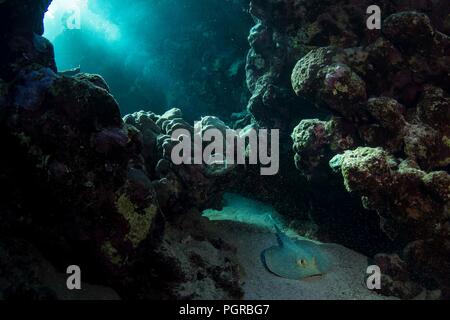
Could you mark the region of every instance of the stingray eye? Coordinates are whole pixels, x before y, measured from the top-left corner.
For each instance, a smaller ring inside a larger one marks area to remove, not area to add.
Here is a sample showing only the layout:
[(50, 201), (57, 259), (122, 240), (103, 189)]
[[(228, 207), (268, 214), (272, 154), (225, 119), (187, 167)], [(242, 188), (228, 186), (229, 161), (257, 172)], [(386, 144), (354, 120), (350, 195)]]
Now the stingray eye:
[(297, 261), (297, 264), (301, 267), (306, 267), (307, 263), (308, 262), (304, 259), (301, 259)]

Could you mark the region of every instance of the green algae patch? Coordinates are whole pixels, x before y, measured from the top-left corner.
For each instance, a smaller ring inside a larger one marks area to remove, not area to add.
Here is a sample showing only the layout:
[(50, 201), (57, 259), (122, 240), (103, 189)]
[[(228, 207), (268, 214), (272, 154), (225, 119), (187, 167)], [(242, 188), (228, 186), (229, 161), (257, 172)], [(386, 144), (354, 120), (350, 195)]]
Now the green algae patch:
[(445, 146), (446, 145), (448, 147), (450, 147), (450, 138), (444, 135), (442, 139), (442, 140)]
[(103, 243), (101, 249), (103, 253), (108, 259), (111, 263), (118, 266), (122, 265), (123, 259), (120, 255), (117, 249), (114, 247), (110, 241), (106, 241), (108, 242)]
[(117, 208), (119, 213), (126, 219), (129, 225), (129, 231), (126, 237), (127, 240), (131, 241), (131, 242), (135, 248), (144, 240), (146, 239), (148, 235), (154, 219), (157, 213), (157, 206), (153, 204), (143, 210), (139, 210), (136, 205), (132, 202), (126, 194), (122, 194), (118, 199), (116, 203)]

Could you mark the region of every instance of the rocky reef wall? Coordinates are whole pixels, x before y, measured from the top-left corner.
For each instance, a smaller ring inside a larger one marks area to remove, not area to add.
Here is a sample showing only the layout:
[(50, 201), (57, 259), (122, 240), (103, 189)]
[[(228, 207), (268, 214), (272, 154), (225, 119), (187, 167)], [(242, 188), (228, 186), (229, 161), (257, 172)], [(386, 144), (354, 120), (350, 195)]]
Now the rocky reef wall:
[[(6, 44), (0, 72), (0, 143), (5, 151), (0, 160), (1, 225), (0, 230), (0, 298), (63, 298), (54, 281), (75, 261), (83, 269), (86, 282), (113, 288), (117, 298), (168, 298), (239, 298), (241, 294), (237, 269), (232, 250), (220, 247), (217, 241), (202, 234), (200, 213), (203, 209), (220, 205), (221, 193), (227, 182), (229, 171), (205, 166), (174, 166), (170, 160), (170, 149), (177, 142), (171, 140), (171, 132), (176, 128), (194, 129), (184, 119), (178, 108), (161, 115), (145, 112), (129, 115), (123, 121), (118, 105), (102, 76), (80, 73), (70, 76), (57, 72), (52, 44), (42, 36), (42, 17), (50, 1), (14, 1), (0, 2), (2, 16), (8, 17), (9, 32), (2, 32), (2, 43)], [(226, 126), (216, 118), (206, 118), (207, 126)], [(103, 298), (103, 291), (94, 287), (90, 295)], [(49, 264), (54, 271), (50, 276), (42, 276)], [(195, 237), (195, 245), (191, 245), (184, 240)], [(211, 255), (200, 255), (206, 249)], [(182, 227), (186, 215), (189, 222)]]
[[(449, 95), (450, 27), (448, 16), (450, 6), (447, 1), (330, 1), (286, 0), (261, 1), (252, 0), (250, 11), (257, 21), (249, 37), (252, 48), (247, 59), (247, 81), (252, 94), (248, 108), (255, 121), (265, 126), (276, 126), (292, 133), (294, 160), (299, 175), (305, 178), (312, 190), (314, 212), (326, 212), (316, 219), (320, 225), (347, 233), (344, 237), (353, 241), (362, 236), (372, 249), (382, 250), (384, 240), (390, 245), (394, 255), (377, 255), (376, 259), (385, 271), (386, 282), (385, 293), (411, 297), (419, 291), (420, 285), (440, 288), (448, 295), (450, 252), (450, 214), (449, 135), (450, 113)], [(366, 9), (375, 3), (382, 9), (382, 30), (369, 30), (366, 26)], [(374, 223), (378, 224), (389, 240), (377, 234)], [(313, 117), (304, 116), (311, 112), (311, 104), (319, 109)], [(310, 102), (305, 103), (295, 99), (295, 95)]]

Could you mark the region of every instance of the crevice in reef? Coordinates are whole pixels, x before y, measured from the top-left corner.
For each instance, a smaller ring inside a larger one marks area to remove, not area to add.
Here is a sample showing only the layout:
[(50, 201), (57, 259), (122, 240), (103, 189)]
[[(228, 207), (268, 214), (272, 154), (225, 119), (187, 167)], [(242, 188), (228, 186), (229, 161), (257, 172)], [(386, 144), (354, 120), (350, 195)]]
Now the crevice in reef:
[[(214, 59), (226, 45), (201, 40), (204, 61), (187, 67), (188, 58), (177, 60), (178, 50), (156, 61), (196, 71), (170, 80), (173, 102), (185, 108), (133, 110), (122, 112), (113, 92), (120, 81), (110, 87), (102, 76), (77, 71), (57, 72), (53, 44), (43, 37), (43, 18), (51, 0), (0, 1), (1, 54), (0, 75), (0, 144), (5, 152), (0, 159), (0, 299), (20, 298), (33, 299), (215, 299), (274, 298), (263, 293), (285, 289), (279, 279), (265, 270), (259, 258), (261, 248), (275, 240), (271, 228), (252, 225), (252, 219), (263, 219), (252, 209), (243, 221), (224, 221), (246, 205), (278, 216), (282, 229), (320, 241), (337, 243), (331, 251), (338, 267), (323, 282), (303, 283), (312, 290), (306, 298), (318, 298), (322, 285), (333, 286), (326, 298), (384, 298), (354, 284), (354, 277), (364, 278), (367, 256), (382, 269), (382, 295), (404, 298), (444, 299), (449, 297), (450, 243), (450, 87), (450, 30), (448, 1), (379, 1), (383, 14), (382, 30), (361, 30), (370, 1), (250, 0), (250, 11), (255, 24), (248, 37), (250, 48), (245, 62), (240, 50)], [(194, 132), (193, 120), (200, 120), (200, 127), (238, 133), (237, 129), (280, 129), (280, 172), (273, 176), (260, 176), (260, 165), (222, 166), (215, 164), (175, 165), (169, 156), (180, 141), (171, 136), (178, 129)], [(62, 286), (66, 266), (76, 263), (81, 266), (89, 284), (84, 293), (67, 293)], [(207, 31), (218, 42), (217, 20), (196, 27), (195, 22), (187, 25), (194, 38)], [(243, 8), (248, 2), (210, 0), (212, 8)], [(202, 216), (202, 211), (211, 210), (223, 220), (211, 221)], [(198, 88), (207, 85), (202, 96), (208, 102), (195, 109), (199, 97)], [(288, 292), (295, 298), (302, 283), (293, 281)], [(242, 29), (250, 18), (247, 14), (236, 32), (242, 42)], [(226, 202), (230, 192), (239, 194), (237, 202)], [(183, 43), (182, 50), (192, 50), (196, 45)], [(203, 62), (211, 69), (200, 71)], [(165, 6), (172, 1), (166, 0), (157, 3)], [(341, 290), (347, 283), (351, 293)]]

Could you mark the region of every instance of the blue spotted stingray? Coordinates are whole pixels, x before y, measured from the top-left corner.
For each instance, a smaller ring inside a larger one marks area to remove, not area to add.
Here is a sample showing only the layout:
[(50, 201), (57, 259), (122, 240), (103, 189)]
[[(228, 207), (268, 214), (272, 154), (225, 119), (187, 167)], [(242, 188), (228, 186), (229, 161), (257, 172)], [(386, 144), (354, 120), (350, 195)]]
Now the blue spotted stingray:
[(267, 270), (276, 275), (283, 278), (298, 280), (325, 274), (330, 270), (330, 261), (323, 249), (320, 245), (310, 241), (303, 240), (291, 239), (282, 232), (279, 227), (275, 225), (277, 241), (278, 245), (264, 250), (261, 254), (262, 261)]

